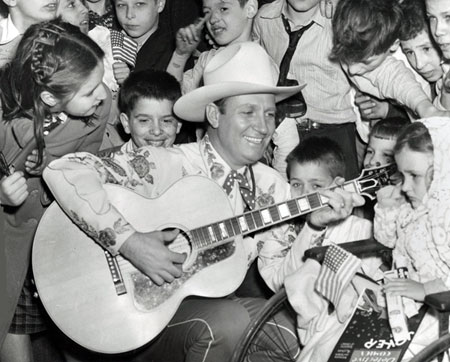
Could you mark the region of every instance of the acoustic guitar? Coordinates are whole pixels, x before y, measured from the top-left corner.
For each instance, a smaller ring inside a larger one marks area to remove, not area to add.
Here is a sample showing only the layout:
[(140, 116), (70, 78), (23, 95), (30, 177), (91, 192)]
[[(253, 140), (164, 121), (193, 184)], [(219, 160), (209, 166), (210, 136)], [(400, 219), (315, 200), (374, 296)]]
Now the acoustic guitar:
[[(181, 231), (177, 238), (168, 246), (171, 250), (187, 254), (182, 276), (171, 283), (158, 286), (121, 256), (114, 257), (96, 243), (72, 221), (55, 202), (45, 212), (38, 227), (34, 240), (32, 262), (35, 281), (42, 302), (53, 321), (66, 335), (85, 348), (102, 353), (120, 353), (135, 349), (154, 339), (170, 321), (183, 299), (192, 295), (208, 297), (223, 297), (235, 291), (245, 277), (248, 261), (244, 251), (243, 236), (327, 206), (327, 198), (317, 192), (235, 216), (232, 211), (227, 195), (219, 184), (203, 176), (187, 176), (176, 182), (157, 198), (146, 198), (128, 189), (115, 185), (105, 185), (110, 201), (136, 230), (143, 232), (176, 228)], [(359, 178), (345, 183), (342, 187), (349, 191), (365, 195), (373, 199), (376, 190), (388, 183), (396, 168), (388, 166), (364, 170)]]

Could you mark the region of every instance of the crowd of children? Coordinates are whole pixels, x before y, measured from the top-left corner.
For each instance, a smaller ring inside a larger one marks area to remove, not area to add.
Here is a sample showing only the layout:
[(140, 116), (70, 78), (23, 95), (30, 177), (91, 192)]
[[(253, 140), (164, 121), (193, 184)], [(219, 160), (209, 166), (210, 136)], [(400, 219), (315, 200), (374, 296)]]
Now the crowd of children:
[[(450, 104), (450, 3), (446, 0), (20, 0), (3, 0), (0, 24), (0, 231), (5, 258), (6, 296), (0, 321), (0, 362), (64, 361), (96, 360), (97, 356), (85, 351), (58, 346), (58, 333), (39, 301), (30, 261), (34, 234), (45, 210), (55, 198), (65, 209), (82, 209), (95, 227), (105, 227), (108, 214), (121, 219), (120, 211), (108, 209), (106, 198), (94, 213), (103, 215), (99, 222), (77, 196), (92, 197), (87, 186), (81, 190), (78, 183), (90, 179), (97, 188), (93, 193), (104, 196), (98, 185), (118, 182), (148, 197), (157, 197), (175, 181), (187, 175), (203, 175), (222, 185), (236, 214), (317, 191), (330, 199), (327, 207), (255, 235), (246, 248), (246, 278), (235, 294), (216, 300), (193, 299), (182, 303), (170, 326), (148, 348), (126, 356), (131, 362), (163, 357), (168, 361), (195, 360), (227, 361), (242, 332), (269, 294), (285, 287), (290, 301), (299, 316), (297, 322), (279, 319), (292, 338), (288, 346), (301, 361), (326, 361), (347, 320), (334, 312), (321, 321), (329, 327), (319, 333), (312, 322), (323, 310), (313, 316), (311, 310), (325, 302), (306, 279), (318, 271), (303, 259), (304, 252), (311, 247), (374, 237), (381, 243), (393, 248), (393, 260), (406, 260), (411, 279), (386, 282), (383, 291), (422, 303), (427, 294), (449, 289), (450, 269), (448, 211), (450, 188), (448, 165)], [(143, 240), (151, 237), (126, 225), (112, 240), (95, 240), (114, 255), (121, 253), (159, 285), (180, 277), (185, 256), (169, 250), (164, 243), (174, 239), (176, 231), (161, 233), (150, 241), (150, 252), (143, 247)], [(380, 190), (376, 201), (364, 203), (361, 197), (341, 188), (328, 190), (358, 176), (362, 170), (395, 163), (399, 171), (391, 178), (392, 185)], [(408, 359), (437, 335), (437, 317), (428, 313), (409, 350)], [(268, 343), (254, 354), (252, 361), (265, 361), (270, 354), (282, 353)], [(368, 276), (377, 276), (380, 260), (363, 259), (362, 269)], [(188, 324), (201, 318), (208, 328)], [(136, 170), (137, 159), (149, 169)], [(244, 188), (237, 174), (248, 179)], [(147, 256), (155, 265), (142, 262)], [(305, 301), (305, 292), (313, 296)]]

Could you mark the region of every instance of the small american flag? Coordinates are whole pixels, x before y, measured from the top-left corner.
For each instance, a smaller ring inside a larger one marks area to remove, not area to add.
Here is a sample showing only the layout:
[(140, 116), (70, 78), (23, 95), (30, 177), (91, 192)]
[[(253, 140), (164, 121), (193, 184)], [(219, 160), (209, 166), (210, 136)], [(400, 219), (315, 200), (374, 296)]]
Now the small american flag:
[(354, 276), (361, 263), (361, 260), (337, 245), (331, 244), (327, 250), (325, 256), (320, 272), (315, 285), (316, 290), (332, 303), (336, 308), (343, 292)]
[(115, 61), (120, 61), (124, 62), (134, 68), (136, 62), (137, 50), (138, 47), (136, 42), (123, 33), (115, 30), (111, 30), (111, 44), (113, 57)]

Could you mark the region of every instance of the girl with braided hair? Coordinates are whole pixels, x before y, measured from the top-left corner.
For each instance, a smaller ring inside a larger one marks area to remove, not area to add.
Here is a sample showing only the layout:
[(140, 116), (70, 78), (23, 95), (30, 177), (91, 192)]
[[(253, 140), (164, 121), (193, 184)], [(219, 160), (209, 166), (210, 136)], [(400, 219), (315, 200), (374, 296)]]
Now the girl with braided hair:
[[(6, 257), (7, 303), (0, 320), (0, 358), (1, 362), (22, 361), (33, 361), (31, 341), (38, 340), (46, 328), (41, 306), (34, 293), (30, 268), (31, 245), (38, 222), (52, 198), (45, 186), (41, 176), (42, 171), (51, 160), (76, 151), (98, 152), (101, 143), (110, 109), (110, 95), (102, 83), (103, 71), (103, 53), (99, 46), (76, 27), (58, 20), (33, 25), (25, 32), (12, 62), (0, 70), (0, 96), (4, 118), (0, 122), (0, 146), (5, 166), (0, 177), (0, 233)], [(55, 361), (55, 356), (47, 356), (42, 360)]]

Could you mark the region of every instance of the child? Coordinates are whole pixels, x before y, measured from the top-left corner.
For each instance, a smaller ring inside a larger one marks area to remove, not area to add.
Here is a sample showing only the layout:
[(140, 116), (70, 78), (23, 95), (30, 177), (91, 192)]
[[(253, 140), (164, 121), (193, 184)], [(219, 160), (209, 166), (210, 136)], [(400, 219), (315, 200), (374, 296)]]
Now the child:
[(256, 0), (203, 0), (203, 7), (204, 17), (187, 27), (179, 29), (176, 36), (176, 47), (167, 70), (182, 82), (182, 93), (184, 94), (196, 88), (200, 85), (204, 67), (215, 53), (215, 49), (203, 52), (193, 68), (183, 73), (184, 68), (187, 61), (201, 40), (201, 32), (205, 23), (210, 36), (218, 47), (220, 47), (239, 42), (251, 40), (251, 32), (253, 19), (257, 12), (258, 6)]
[(97, 26), (103, 26), (111, 30), (118, 30), (119, 26), (117, 20), (111, 0), (87, 0), (86, 5), (89, 10), (89, 30), (93, 29)]
[[(369, 133), (369, 140), (363, 163), (364, 168), (367, 169), (389, 164), (394, 163), (394, 148), (399, 134), (406, 125), (411, 123), (403, 118), (390, 118), (377, 121)], [(374, 214), (374, 209), (375, 201), (369, 200), (360, 209), (363, 217), (369, 220), (373, 220)], [(391, 178), (392, 183), (396, 183), (398, 180), (399, 174)]]
[(159, 21), (160, 15), (164, 8), (166, 0), (116, 0), (114, 2), (117, 19), (124, 32), (138, 44), (138, 53), (134, 70), (137, 71), (147, 69), (165, 70), (166, 69), (174, 49), (174, 40), (175, 36), (167, 24)]
[(438, 102), (434, 101), (438, 108), (443, 109), (450, 109), (450, 64), (449, 66), (450, 58), (450, 31), (448, 25), (447, 15), (450, 11), (450, 4), (444, 0), (426, 0), (425, 3), (426, 4), (427, 16), (430, 22), (430, 29), (432, 34), (442, 53), (445, 62), (443, 64), (444, 76), (442, 80), (442, 85), (437, 85), (441, 90), (441, 98)]
[[(260, 271), (266, 281), (273, 290), (278, 290), (284, 283), (290, 302), (296, 311), (304, 316), (316, 309), (319, 305), (311, 306), (303, 311), (297, 309), (300, 300), (308, 299), (306, 291), (298, 286), (300, 278), (309, 273), (309, 267), (303, 259), (304, 252), (309, 248), (325, 245), (336, 244), (368, 238), (372, 236), (372, 225), (371, 221), (351, 215), (344, 220), (319, 230), (310, 223), (308, 214), (302, 221), (300, 233), (289, 244), (281, 245), (278, 253), (264, 245), (260, 253)], [(298, 145), (289, 155), (287, 159), (287, 170), (292, 196), (297, 197), (309, 193), (317, 192), (333, 186), (345, 174), (345, 161), (342, 150), (337, 143), (328, 138), (311, 136)], [(332, 348), (334, 339), (339, 337), (346, 324), (336, 323), (336, 312), (330, 315), (328, 326), (332, 332), (327, 335), (328, 329), (321, 332), (315, 331), (310, 319), (305, 318), (299, 325), (297, 330), (300, 342), (303, 346), (299, 361), (318, 361), (317, 356), (323, 356), (332, 352), (328, 347)], [(378, 258), (366, 257), (361, 270), (368, 275), (374, 275), (380, 264)], [(317, 294), (312, 289), (311, 294)], [(327, 309), (324, 313), (328, 314)]]
[(431, 99), (435, 99), (436, 93), (435, 84), (442, 77), (443, 73), (441, 65), (441, 56), (437, 47), (431, 36), (429, 29), (429, 25), (426, 18), (426, 10), (423, 0), (408, 0), (401, 3), (403, 14), (403, 20), (401, 24), (399, 36), (401, 48), (403, 52), (406, 56), (411, 67), (425, 79), (430, 84), (431, 92)]
[(104, 81), (107, 86), (114, 92), (118, 91), (118, 85), (121, 85), (130, 73), (130, 67), (123, 61), (115, 61), (112, 49), (112, 44), (110, 30), (103, 26), (96, 26), (90, 30), (88, 26), (88, 22), (89, 18), (85, 0), (59, 0), (59, 2), (57, 14), (62, 20), (79, 27), (82, 32), (89, 35), (102, 49), (105, 53), (105, 58), (104, 62), (105, 72)]
[[(104, 71), (103, 82), (108, 87), (112, 94), (113, 100), (110, 116), (101, 149), (110, 148), (121, 144), (125, 141), (122, 135), (117, 128), (119, 121), (118, 117), (119, 113), (118, 108), (118, 92), (121, 85), (130, 73), (130, 67), (134, 66), (132, 58), (136, 56), (136, 46), (131, 39), (126, 39), (125, 44), (130, 45), (135, 48), (129, 54), (133, 56), (124, 58), (121, 55), (124, 50), (124, 42), (116, 44), (112, 39), (114, 35), (112, 33), (119, 34), (117, 30), (111, 30), (103, 26), (98, 25), (91, 30), (88, 29), (88, 10), (86, 6), (86, 0), (59, 0), (57, 15), (64, 21), (76, 26), (85, 34), (86, 34), (98, 44), (104, 53), (103, 61)], [(114, 50), (118, 47), (122, 47), (118, 54)], [(125, 35), (120, 34), (120, 39)]]
[(288, 54), (289, 44), (293, 44), (298, 38), (287, 70), (287, 78), (307, 85), (302, 91), (306, 104), (306, 113), (298, 115), (286, 114), (278, 128), (273, 140), (276, 147), (274, 153), (274, 168), (284, 175), (286, 168), (285, 160), (288, 153), (305, 137), (309, 135), (326, 136), (338, 142), (343, 149), (346, 159), (347, 180), (359, 176), (356, 144), (355, 143), (356, 131), (355, 124), (359, 117), (353, 104), (354, 90), (346, 75), (339, 64), (330, 61), (329, 56), (332, 46), (333, 35), (331, 25), (331, 16), (320, 13), (322, 1), (316, 0), (303, 1), (291, 0), (277, 0), (261, 7), (255, 19), (253, 30), (253, 35), (266, 50), (280, 68), (284, 64)]
[[(375, 208), (374, 233), (378, 241), (393, 248), (392, 256), (395, 264), (408, 267), (409, 279), (394, 279), (387, 282), (384, 287), (385, 293), (390, 293), (412, 299), (418, 303), (422, 303), (427, 294), (449, 290), (450, 260), (450, 230), (448, 221), (450, 200), (450, 164), (448, 160), (449, 146), (450, 124), (446, 118), (430, 118), (408, 125), (399, 136), (394, 150), (395, 160), (403, 179), (399, 185), (385, 187), (377, 193), (378, 202)], [(424, 318), (411, 343), (409, 350), (414, 355), (438, 336), (437, 319), (436, 315), (428, 314)], [(405, 360), (412, 355), (405, 355)]]
[(119, 98), (120, 120), (126, 133), (130, 135), (131, 139), (120, 148), (125, 152), (131, 152), (143, 146), (150, 145), (157, 147), (170, 147), (174, 144), (175, 139), (181, 128), (181, 123), (173, 113), (173, 104), (181, 95), (180, 85), (176, 79), (165, 71), (145, 70), (146, 71), (133, 72), (124, 83), (121, 89)]
[[(102, 140), (110, 107), (110, 98), (102, 82), (103, 72), (103, 52), (95, 43), (72, 25), (55, 20), (30, 26), (22, 38), (13, 61), (2, 70), (0, 77), (3, 120), (0, 124), (0, 148), (7, 160), (17, 170), (25, 170), (26, 178), (22, 172), (11, 171), (13, 175), (3, 177), (0, 182), (0, 201), (3, 207), (0, 215), (7, 258), (8, 303), (4, 311), (7, 317), (1, 327), (1, 340), (5, 339), (5, 333), (9, 331), (0, 353), (0, 359), (27, 361), (31, 360), (30, 336), (46, 329), (37, 298), (33, 297), (32, 274), (28, 274), (32, 241), (39, 219), (51, 201), (50, 195), (46, 193), (41, 177), (41, 171), (49, 162), (70, 152), (81, 151), (97, 152)], [(17, 156), (30, 141), (32, 150), (24, 162), (19, 162)]]
[[(216, 48), (202, 52), (199, 57), (193, 68), (188, 70), (183, 73), (186, 64), (190, 56), (196, 49), (201, 39), (201, 33), (205, 24), (208, 30), (210, 36), (217, 46), (222, 47), (238, 42), (250, 41), (253, 19), (257, 12), (258, 5), (256, 0), (203, 0), (203, 7), (204, 17), (199, 19), (194, 23), (184, 28), (180, 28), (176, 35), (176, 48), (168, 65), (167, 71), (180, 81), (182, 86), (182, 94), (188, 93), (201, 85), (203, 72), (206, 65), (209, 61), (216, 53)], [(188, 138), (192, 138), (195, 133), (196, 139), (201, 139), (205, 130), (201, 126), (197, 126), (193, 131), (185, 130)]]
[(364, 159), (364, 168), (366, 169), (380, 166), (392, 163), (394, 162), (394, 148), (398, 135), (409, 122), (403, 119), (385, 119), (375, 123), (369, 134), (369, 141)]
[(434, 107), (429, 98), (415, 78), (413, 73), (405, 67), (402, 61), (395, 59), (391, 54), (397, 49), (399, 44), (398, 37), (402, 16), (400, 5), (395, 1), (387, 0), (374, 1), (366, 0), (343, 0), (338, 2), (333, 20), (333, 48), (330, 56), (334, 61), (339, 61), (353, 82), (363, 91), (379, 98), (390, 98), (407, 107), (420, 117), (435, 115), (448, 115), (444, 112), (440, 112)]
[(29, 26), (36, 23), (53, 19), (56, 17), (56, 13), (58, 1), (56, 0), (20, 0), (18, 1), (4, 0), (2, 1), (8, 6), (8, 17), (0, 20), (0, 66), (10, 62), (13, 58), (19, 42), (22, 35)]

